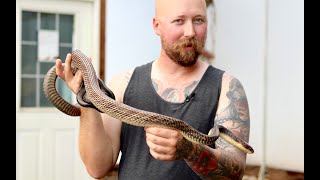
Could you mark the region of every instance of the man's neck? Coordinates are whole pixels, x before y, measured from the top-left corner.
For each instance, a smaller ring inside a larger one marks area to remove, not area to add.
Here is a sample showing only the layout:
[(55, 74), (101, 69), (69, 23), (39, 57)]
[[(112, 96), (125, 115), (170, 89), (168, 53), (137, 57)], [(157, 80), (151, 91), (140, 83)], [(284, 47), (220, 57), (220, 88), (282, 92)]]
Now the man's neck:
[(186, 96), (189, 96), (190, 94), (200, 81), (208, 66), (208, 64), (199, 60), (193, 66), (189, 67), (184, 67), (175, 63), (175, 62), (168, 58), (161, 57), (154, 61), (152, 67), (151, 76), (153, 83), (155, 89), (160, 96), (167, 101), (174, 102), (181, 102), (185, 101)]

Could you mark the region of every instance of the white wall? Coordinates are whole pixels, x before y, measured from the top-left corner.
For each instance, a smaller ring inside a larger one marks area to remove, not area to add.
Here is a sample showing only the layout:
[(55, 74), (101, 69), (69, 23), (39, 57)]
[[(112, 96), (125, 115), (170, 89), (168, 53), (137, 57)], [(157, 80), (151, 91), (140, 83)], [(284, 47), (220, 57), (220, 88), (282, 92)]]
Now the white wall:
[(253, 146), (255, 153), (247, 156), (247, 163), (253, 165), (260, 165), (263, 159), (263, 63), (264, 41), (264, 7), (263, 1), (249, 0), (224, 0), (222, 1), (216, 1), (216, 13), (217, 17), (216, 22), (216, 58), (213, 64), (218, 67), (227, 71), (239, 79), (245, 88), (249, 104), (251, 120), (250, 140), (249, 144)]
[[(249, 102), (251, 122), (250, 144), (255, 148), (255, 153), (248, 156), (248, 164), (261, 165), (265, 157), (268, 166), (304, 172), (304, 151), (303, 128), (304, 124), (303, 71), (303, 0), (271, 0), (269, 11), (269, 31), (266, 30), (266, 18), (265, 13), (268, 9), (264, 0), (239, 0), (216, 0), (217, 20), (216, 35), (216, 58), (213, 65), (227, 71), (240, 79), (246, 91)], [(153, 60), (158, 57), (160, 46), (160, 41), (153, 31), (152, 26), (152, 18), (154, 14), (154, 1), (115, 0), (107, 2), (107, 15), (106, 80), (110, 79), (113, 74)], [(268, 50), (267, 63), (264, 67), (265, 50)], [(265, 42), (265, 36), (269, 34), (269, 39)], [(267, 67), (266, 78), (263, 70)], [(263, 101), (266, 93), (268, 101)], [(264, 112), (268, 115), (264, 118)]]
[(267, 165), (278, 167), (286, 167), (293, 170), (304, 171), (304, 0), (270, 0), (269, 38), (268, 79), (268, 99), (267, 136), (267, 155)]
[[(269, 0), (269, 8), (265, 1), (244, 0), (240, 1), (236, 0), (224, 0), (222, 1), (216, 1), (217, 17), (216, 52), (217, 58), (213, 64), (226, 70), (238, 77), (243, 84), (248, 97), (251, 117), (251, 126), (250, 143), (256, 150), (254, 154), (248, 156), (248, 164), (256, 164), (263, 161), (265, 156), (266, 165), (271, 167), (304, 172), (304, 79), (303, 81), (304, 51), (303, 0)], [(266, 12), (270, 15), (266, 24)], [(266, 101), (263, 100), (266, 95)], [(264, 111), (266, 115), (264, 118)]]
[(154, 33), (152, 25), (152, 19), (154, 15), (154, 1), (118, 0), (109, 0), (107, 3), (107, 15), (106, 22), (107, 20), (106, 51), (106, 80), (110, 80), (111, 76), (114, 74), (156, 59), (160, 52), (160, 41), (158, 36)]

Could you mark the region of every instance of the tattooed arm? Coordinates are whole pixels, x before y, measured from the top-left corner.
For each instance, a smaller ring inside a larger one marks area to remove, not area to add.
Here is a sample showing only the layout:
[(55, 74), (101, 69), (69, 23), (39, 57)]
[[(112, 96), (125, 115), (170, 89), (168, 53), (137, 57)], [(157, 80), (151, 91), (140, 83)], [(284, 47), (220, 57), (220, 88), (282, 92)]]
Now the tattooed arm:
[[(243, 175), (245, 166), (246, 154), (236, 148), (232, 145), (219, 138), (216, 142), (216, 150), (206, 146), (192, 143), (184, 139), (181, 134), (174, 130), (154, 127), (145, 128), (146, 132), (146, 140), (149, 147), (151, 155), (156, 159), (160, 160), (169, 161), (184, 158), (188, 165), (203, 179), (241, 179)], [(240, 82), (235, 78), (229, 75), (224, 74), (222, 82), (221, 94), (219, 98), (219, 102), (217, 112), (215, 119), (215, 124), (223, 125), (230, 130), (236, 135), (246, 141), (249, 141), (249, 111), (246, 96), (243, 88)], [(197, 85), (198, 81), (185, 84), (180, 88), (168, 86), (153, 78), (153, 84), (159, 95), (165, 99), (172, 102), (180, 102), (184, 100), (184, 94), (188, 94)]]
[[(186, 151), (191, 152), (185, 159), (188, 165), (203, 179), (231, 179), (233, 180), (242, 179), (244, 172), (246, 160), (246, 154), (220, 138), (216, 142), (216, 149), (213, 149), (207, 146), (197, 144), (193, 144), (187, 140), (185, 143), (179, 143), (181, 147), (177, 146), (177, 153), (184, 155)], [(221, 94), (217, 112), (215, 119), (215, 124), (223, 125), (239, 137), (248, 142), (249, 138), (250, 121), (248, 104), (245, 92), (239, 80), (229, 75), (224, 74), (222, 84)]]

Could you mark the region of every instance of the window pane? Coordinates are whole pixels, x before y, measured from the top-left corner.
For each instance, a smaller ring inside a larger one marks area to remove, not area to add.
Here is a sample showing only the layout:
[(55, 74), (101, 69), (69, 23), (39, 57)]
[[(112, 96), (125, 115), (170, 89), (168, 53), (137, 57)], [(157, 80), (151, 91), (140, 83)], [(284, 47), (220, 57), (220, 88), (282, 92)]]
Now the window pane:
[(73, 15), (60, 15), (59, 29), (60, 33), (59, 37), (60, 39), (59, 43), (72, 43), (73, 29)]
[(36, 79), (34, 78), (22, 78), (21, 95), (21, 106), (24, 107), (32, 107), (36, 106)]
[(36, 72), (37, 53), (37, 46), (33, 45), (22, 45), (21, 59), (22, 61), (22, 74), (35, 74)]
[(54, 66), (55, 66), (55, 62), (40, 62), (40, 73), (43, 75), (47, 74), (48, 71)]
[(58, 77), (57, 80), (57, 87), (59, 88), (57, 88), (60, 95), (64, 100), (70, 103), (72, 102), (72, 93), (73, 93), (61, 78)]
[(40, 83), (40, 106), (43, 107), (50, 107), (54, 106), (52, 104), (46, 97), (43, 90), (43, 86), (44, 78), (41, 78)]
[(56, 22), (55, 17), (56, 17), (55, 14), (43, 13), (41, 13), (41, 27), (39, 28), (49, 30), (53, 30), (57, 29), (55, 27), (55, 20)]
[[(63, 99), (71, 104), (72, 102), (72, 92), (62, 79), (59, 78), (59, 76), (56, 80), (56, 85), (57, 91)], [(41, 78), (41, 82), (40, 97), (40, 106), (43, 107), (53, 107), (52, 103), (47, 99), (43, 91), (43, 84), (44, 78)]]
[(65, 60), (67, 53), (71, 53), (72, 49), (71, 47), (60, 47), (59, 50), (59, 56), (62, 62), (63, 62), (64, 64)]
[(36, 12), (32, 12), (22, 11), (22, 40), (25, 41), (37, 41), (37, 14)]

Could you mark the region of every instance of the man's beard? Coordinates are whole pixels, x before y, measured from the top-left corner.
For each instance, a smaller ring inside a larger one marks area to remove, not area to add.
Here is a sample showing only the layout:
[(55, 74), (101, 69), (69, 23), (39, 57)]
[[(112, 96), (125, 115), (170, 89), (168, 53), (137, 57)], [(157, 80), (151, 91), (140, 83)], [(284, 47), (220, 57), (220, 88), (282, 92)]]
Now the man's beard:
[[(203, 49), (203, 43), (193, 37), (191, 38), (187, 38), (181, 39), (177, 41), (170, 47), (169, 47), (163, 37), (162, 40), (161, 38), (163, 48), (165, 52), (168, 56), (171, 59), (176, 63), (185, 67), (189, 67), (195, 64)], [(193, 48), (187, 50), (184, 48), (191, 48), (189, 47)]]

